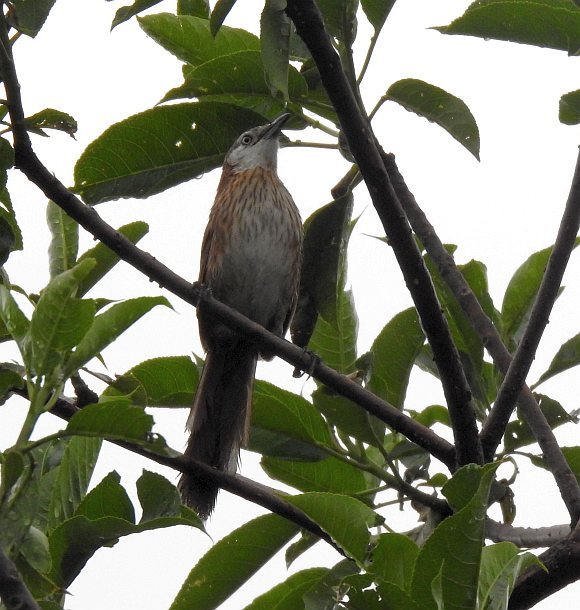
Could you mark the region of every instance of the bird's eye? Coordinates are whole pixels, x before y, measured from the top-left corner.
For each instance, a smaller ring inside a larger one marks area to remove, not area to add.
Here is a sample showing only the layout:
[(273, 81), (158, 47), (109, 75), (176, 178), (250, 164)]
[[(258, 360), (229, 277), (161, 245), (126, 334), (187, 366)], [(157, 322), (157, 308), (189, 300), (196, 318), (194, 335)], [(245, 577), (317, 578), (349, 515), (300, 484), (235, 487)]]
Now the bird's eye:
[(248, 145), (252, 143), (253, 141), (253, 139), (251, 135), (249, 134), (244, 134), (241, 139), (241, 143), (244, 145)]

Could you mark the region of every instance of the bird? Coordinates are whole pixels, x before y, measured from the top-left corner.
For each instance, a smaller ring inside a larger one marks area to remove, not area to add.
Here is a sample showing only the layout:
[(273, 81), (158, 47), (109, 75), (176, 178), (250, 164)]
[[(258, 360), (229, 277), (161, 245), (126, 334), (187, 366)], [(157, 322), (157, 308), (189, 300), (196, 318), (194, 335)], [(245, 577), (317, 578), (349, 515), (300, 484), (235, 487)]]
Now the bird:
[[(302, 256), (303, 229), (299, 211), (291, 195), (277, 174), (277, 157), (281, 130), (291, 115), (286, 112), (269, 123), (247, 130), (237, 138), (225, 156), (221, 176), (202, 242), (199, 281), (216, 298), (282, 338), (285, 335), (295, 310), (298, 297)], [(205, 361), (187, 424), (190, 435), (184, 455), (226, 472), (235, 472), (238, 466), (240, 450), (248, 438), (251, 414), (252, 391), (258, 358), (270, 360), (274, 354), (259, 349), (254, 343), (217, 320), (206, 310), (201, 302), (197, 311), (200, 339), (206, 354)], [(194, 510), (204, 522), (214, 510), (219, 488), (212, 482), (189, 471), (181, 475), (178, 486), (183, 503)]]

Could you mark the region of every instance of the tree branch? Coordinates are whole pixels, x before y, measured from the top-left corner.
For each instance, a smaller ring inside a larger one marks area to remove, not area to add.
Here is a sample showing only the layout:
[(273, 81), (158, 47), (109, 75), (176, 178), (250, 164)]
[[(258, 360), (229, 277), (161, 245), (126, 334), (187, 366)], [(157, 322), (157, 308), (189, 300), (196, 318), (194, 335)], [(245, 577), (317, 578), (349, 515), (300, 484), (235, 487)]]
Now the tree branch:
[(481, 435), (485, 455), (493, 455), (502, 438), (504, 430), (515, 407), (515, 403), (534, 359), (539, 343), (549, 320), (549, 316), (557, 297), (561, 282), (580, 228), (580, 152), (579, 150), (570, 192), (561, 221), (558, 233), (529, 319), (512, 361), (501, 386), (495, 403), (484, 424)]
[[(159, 285), (185, 301), (195, 306), (202, 300), (207, 311), (212, 313), (217, 319), (250, 338), (293, 365), (308, 372), (314, 377), (338, 393), (352, 400), (364, 409), (432, 454), (453, 470), (455, 461), (453, 446), (430, 429), (422, 425), (351, 380), (323, 364), (319, 360), (303, 350), (267, 331), (262, 327), (215, 299), (199, 286), (193, 286), (103, 221), (94, 208), (84, 204), (73, 194), (43, 165), (34, 152), (25, 125), (18, 81), (10, 50), (0, 44), (0, 69), (4, 79), (13, 131), (16, 167), (50, 199), (60, 207), (81, 226), (107, 246), (121, 258)], [(2, 32), (4, 20), (0, 19), (0, 43), (4, 40)]]
[(319, 70), (324, 87), (338, 115), (343, 132), (367, 185), (371, 198), (380, 218), (420, 317), (423, 328), (431, 345), (439, 371), (450, 414), (454, 436), (457, 462), (463, 464), (471, 462), (482, 463), (483, 459), (469, 387), (446, 321), (441, 311), (432, 282), (416, 244), (413, 239), (407, 220), (385, 170), (370, 124), (362, 115), (353, 92), (345, 76), (340, 60), (325, 29), (321, 14), (312, 0), (288, 0), (286, 11), (296, 26), (296, 30), (307, 46)]
[[(219, 470), (200, 462), (182, 455), (174, 456), (163, 455), (150, 450), (144, 446), (124, 441), (105, 439), (121, 447), (155, 462), (183, 473), (192, 472), (201, 478), (206, 479), (233, 494), (259, 505), (268, 510), (294, 523), (329, 544), (344, 556), (344, 552), (334, 543), (331, 537), (303, 512), (283, 498), (289, 494), (281, 492), (237, 474), (233, 474)], [(67, 421), (80, 410), (73, 402), (63, 398), (59, 398), (50, 412)], [(14, 393), (28, 399), (26, 389), (13, 389)]]
[[(398, 169), (393, 154), (384, 154), (383, 159), (413, 229), (420, 239), (475, 330), (500, 371), (505, 374), (511, 364), (511, 355), (503, 343), (499, 333), (482, 308), (476, 297), (456, 265), (452, 255), (446, 250), (431, 224), (411, 193)], [(523, 386), (518, 401), (526, 421), (530, 427), (546, 459), (548, 466), (556, 481), (561, 495), (573, 522), (577, 520), (580, 513), (580, 488), (574, 475), (560, 448), (555, 436), (531, 391), (527, 386)], [(493, 454), (487, 453), (486, 460), (493, 460)]]
[(41, 610), (23, 581), (21, 576), (15, 565), (9, 557), (5, 554), (4, 550), (0, 547), (0, 597), (7, 610)]
[(554, 544), (546, 551), (538, 556), (547, 570), (534, 566), (525, 572), (519, 579), (510, 597), (508, 610), (522, 610), (533, 607), (537, 603), (580, 578), (580, 541), (575, 533)]
[(521, 548), (537, 548), (548, 547), (563, 540), (570, 535), (571, 529), (569, 524), (564, 524), (545, 527), (532, 528), (530, 527), (515, 527), (511, 525), (497, 522), (488, 518), (486, 522), (486, 537), (495, 542), (508, 541)]

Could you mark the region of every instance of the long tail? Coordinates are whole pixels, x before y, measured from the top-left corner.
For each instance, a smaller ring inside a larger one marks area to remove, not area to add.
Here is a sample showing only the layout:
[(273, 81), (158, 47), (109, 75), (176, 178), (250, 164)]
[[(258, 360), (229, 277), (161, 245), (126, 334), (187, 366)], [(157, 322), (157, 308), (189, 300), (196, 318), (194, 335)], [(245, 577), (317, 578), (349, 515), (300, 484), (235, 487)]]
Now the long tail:
[[(208, 352), (193, 406), (187, 424), (191, 434), (184, 454), (223, 471), (236, 472), (240, 449), (247, 437), (251, 413), (251, 403), (253, 383), (257, 360), (257, 353), (241, 343), (230, 348)], [(183, 473), (178, 486), (184, 503), (196, 511), (202, 519), (207, 519), (214, 508), (219, 488), (206, 480), (191, 473)]]

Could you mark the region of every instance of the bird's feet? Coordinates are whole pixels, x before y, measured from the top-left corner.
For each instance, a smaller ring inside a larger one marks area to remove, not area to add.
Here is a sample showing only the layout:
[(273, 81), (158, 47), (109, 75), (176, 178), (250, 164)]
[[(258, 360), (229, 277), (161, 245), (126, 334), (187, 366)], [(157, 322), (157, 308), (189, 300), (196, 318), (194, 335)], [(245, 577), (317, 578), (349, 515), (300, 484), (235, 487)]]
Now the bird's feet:
[(315, 353), (305, 348), (303, 350), (304, 355), (308, 357), (309, 361), (308, 365), (305, 367), (295, 367), (293, 374), (293, 378), (298, 378), (302, 377), (306, 372), (310, 378), (313, 374), (317, 366), (322, 362), (320, 357)]
[(194, 281), (192, 285), (193, 290), (196, 292), (196, 300), (195, 305), (196, 307), (202, 302), (212, 296), (212, 292), (209, 286), (198, 281)]

